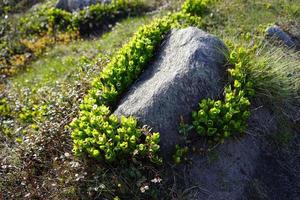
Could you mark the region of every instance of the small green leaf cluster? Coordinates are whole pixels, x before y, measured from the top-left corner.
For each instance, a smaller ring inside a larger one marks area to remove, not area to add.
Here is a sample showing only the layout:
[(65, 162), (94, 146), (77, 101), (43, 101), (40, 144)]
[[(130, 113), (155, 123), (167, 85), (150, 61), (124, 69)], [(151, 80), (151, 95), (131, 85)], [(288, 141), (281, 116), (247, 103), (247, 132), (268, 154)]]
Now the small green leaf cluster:
[(254, 95), (253, 84), (247, 80), (247, 75), (243, 70), (242, 66), (250, 63), (249, 56), (244, 48), (240, 48), (232, 51), (229, 58), (234, 67), (228, 71), (233, 79), (233, 84), (225, 87), (225, 97), (224, 101), (218, 100), (206, 99), (202, 100), (199, 104), (199, 110), (192, 113), (193, 125), (196, 131), (199, 135), (208, 137), (216, 141), (219, 141), (232, 136), (236, 136), (236, 134), (243, 133), (247, 126), (247, 121), (250, 115), (250, 103), (249, 98)]
[(140, 75), (144, 69), (146, 65), (151, 59), (154, 54), (156, 46), (160, 43), (164, 36), (171, 28), (173, 21), (167, 17), (155, 21), (151, 24), (143, 27), (135, 34), (131, 41), (122, 48), (120, 50), (115, 57), (113, 57), (111, 61), (108, 65), (102, 72), (99, 77), (94, 80), (92, 84), (93, 88), (91, 89), (89, 93), (92, 98), (97, 100), (96, 103), (98, 104), (113, 105), (116, 103), (118, 96), (124, 92)]
[(173, 155), (173, 159), (175, 163), (175, 164), (179, 164), (183, 161), (186, 161), (187, 160), (188, 148), (189, 147), (181, 147), (178, 145), (176, 145), (175, 153)]
[(37, 35), (37, 36), (45, 34), (49, 30), (54, 31), (53, 29), (61, 31), (65, 31), (66, 30), (72, 26), (72, 14), (68, 12), (59, 9), (53, 8), (43, 8), (45, 9), (38, 10), (25, 16), (21, 18), (18, 26), (20, 32), (23, 38), (24, 37), (30, 35), (34, 36)]
[(8, 105), (7, 100), (6, 98), (2, 98), (0, 101), (0, 116), (5, 116), (9, 114), (11, 110), (10, 106)]
[(33, 6), (33, 5), (43, 1), (44, 0), (33, 0), (35, 1), (29, 0), (3, 0), (1, 1), (0, 2), (0, 16), (1, 16), (5, 14), (14, 13), (19, 13), (23, 12)]
[(34, 105), (31, 108), (27, 107), (23, 107), (20, 112), (19, 115), (20, 120), (26, 123), (33, 123), (37, 121), (42, 121), (43, 116), (46, 114), (47, 106), (45, 105), (42, 106)]
[(207, 8), (207, 7), (211, 1), (212, 0), (186, 0), (183, 5), (182, 8), (182, 12), (184, 13), (188, 13), (192, 15), (200, 16), (204, 14), (206, 12)]

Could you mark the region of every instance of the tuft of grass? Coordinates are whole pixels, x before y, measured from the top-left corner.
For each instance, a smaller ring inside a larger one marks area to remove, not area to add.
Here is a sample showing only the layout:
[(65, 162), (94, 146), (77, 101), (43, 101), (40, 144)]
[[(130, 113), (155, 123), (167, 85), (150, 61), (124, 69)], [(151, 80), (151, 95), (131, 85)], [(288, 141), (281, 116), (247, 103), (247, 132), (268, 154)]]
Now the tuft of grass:
[(273, 47), (266, 44), (257, 50), (254, 57), (254, 63), (246, 66), (249, 77), (252, 81), (254, 85), (257, 95), (270, 100), (270, 102), (296, 102), (300, 103), (300, 54), (291, 50), (291, 52), (284, 48)]

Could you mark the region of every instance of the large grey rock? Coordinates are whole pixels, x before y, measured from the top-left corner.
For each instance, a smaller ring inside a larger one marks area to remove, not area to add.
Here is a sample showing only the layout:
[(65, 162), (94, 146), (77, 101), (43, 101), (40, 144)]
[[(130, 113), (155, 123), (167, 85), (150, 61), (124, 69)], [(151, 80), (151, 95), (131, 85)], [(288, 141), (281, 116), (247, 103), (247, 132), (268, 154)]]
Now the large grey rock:
[(214, 36), (196, 28), (191, 27), (181, 30), (173, 30), (162, 46), (155, 60), (142, 75), (138, 81), (133, 85), (121, 101), (114, 114), (118, 115), (134, 116), (143, 124), (149, 125), (155, 131), (159, 131), (161, 135), (161, 148), (163, 153), (169, 157), (174, 145), (179, 142), (180, 136), (178, 132), (181, 116), (186, 120), (190, 119), (191, 112), (197, 108), (200, 100), (204, 98), (217, 98), (222, 92), (224, 85), (224, 77), (226, 73), (225, 65), (226, 59), (227, 49), (223, 42)]
[(89, 6), (93, 4), (100, 3), (109, 3), (112, 1), (110, 0), (58, 0), (55, 7), (63, 10), (70, 11), (74, 11), (82, 9)]

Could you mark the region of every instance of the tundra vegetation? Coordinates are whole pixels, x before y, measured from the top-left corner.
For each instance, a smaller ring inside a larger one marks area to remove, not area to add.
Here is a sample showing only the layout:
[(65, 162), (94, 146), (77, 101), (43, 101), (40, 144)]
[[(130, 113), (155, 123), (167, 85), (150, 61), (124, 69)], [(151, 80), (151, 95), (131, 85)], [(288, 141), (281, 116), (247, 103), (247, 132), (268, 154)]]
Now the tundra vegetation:
[[(208, 141), (208, 146), (198, 148), (210, 154), (216, 145), (220, 145), (230, 139), (237, 140), (247, 133), (248, 120), (251, 115), (252, 102), (260, 101), (273, 110), (277, 121), (281, 122), (280, 132), (272, 138), (272, 142), (283, 144), (287, 148), (299, 140), (299, 136), (292, 132), (300, 130), (299, 119), (295, 119), (292, 111), (299, 110), (300, 100), (300, 54), (294, 50), (288, 50), (282, 45), (274, 47), (274, 42), (265, 40), (265, 29), (271, 24), (278, 23), (287, 29), (297, 27), (300, 32), (300, 3), (296, 0), (292, 2), (272, 0), (253, 1), (231, 0), (192, 0), (178, 1), (150, 0), (117, 0), (110, 4), (97, 4), (72, 13), (53, 8), (55, 1), (49, 0), (28, 2), (24, 0), (0, 3), (0, 76), (0, 199), (159, 199), (163, 197), (167, 199), (185, 198), (190, 188), (177, 188), (174, 178), (167, 177), (167, 171), (188, 163), (189, 145), (189, 141), (194, 133), (198, 138)], [(152, 60), (164, 39), (172, 28), (182, 28), (188, 26), (196, 26), (216, 35), (225, 41), (230, 51), (227, 64), (228, 72), (227, 82), (222, 96), (218, 99), (204, 99), (200, 101), (198, 109), (191, 113), (191, 122), (182, 122), (180, 131), (186, 143), (174, 146), (173, 162), (162, 159), (160, 152), (160, 133), (156, 133), (132, 117), (123, 116), (119, 120), (112, 112), (120, 98), (137, 79)]]

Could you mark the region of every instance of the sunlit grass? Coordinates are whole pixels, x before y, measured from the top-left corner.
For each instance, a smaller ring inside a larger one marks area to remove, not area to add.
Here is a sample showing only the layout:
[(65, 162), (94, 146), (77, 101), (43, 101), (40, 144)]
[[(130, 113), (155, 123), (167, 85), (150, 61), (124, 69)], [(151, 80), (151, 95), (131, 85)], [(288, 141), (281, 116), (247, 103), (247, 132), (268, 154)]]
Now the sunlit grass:
[(51, 49), (48, 49), (47, 53), (39, 59), (26, 67), (26, 71), (17, 75), (11, 79), (14, 86), (20, 88), (28, 87), (29, 88), (40, 87), (53, 84), (57, 81), (67, 78), (68, 74), (73, 73), (80, 69), (82, 59), (92, 60), (96, 55), (100, 53), (104, 55), (109, 56), (114, 53), (114, 51), (120, 47), (129, 39), (139, 26), (151, 20), (150, 15), (138, 18), (129, 18), (121, 22), (110, 32), (103, 35), (103, 37), (86, 40), (75, 41), (68, 44), (55, 46)]

